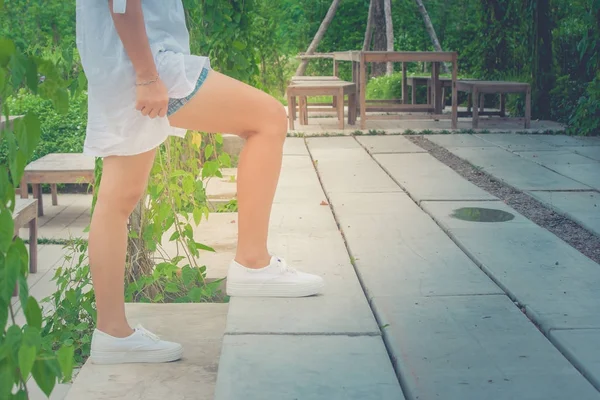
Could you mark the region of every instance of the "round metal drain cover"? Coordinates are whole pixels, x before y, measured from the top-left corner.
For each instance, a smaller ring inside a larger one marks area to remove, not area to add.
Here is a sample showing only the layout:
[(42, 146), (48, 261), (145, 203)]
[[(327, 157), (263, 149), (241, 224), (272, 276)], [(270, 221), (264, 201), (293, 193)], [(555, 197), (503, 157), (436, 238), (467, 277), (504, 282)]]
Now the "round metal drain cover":
[(506, 222), (514, 219), (514, 215), (505, 211), (494, 209), (475, 207), (466, 207), (454, 210), (452, 217), (465, 221), (478, 222), (484, 222), (488, 223), (493, 222)]

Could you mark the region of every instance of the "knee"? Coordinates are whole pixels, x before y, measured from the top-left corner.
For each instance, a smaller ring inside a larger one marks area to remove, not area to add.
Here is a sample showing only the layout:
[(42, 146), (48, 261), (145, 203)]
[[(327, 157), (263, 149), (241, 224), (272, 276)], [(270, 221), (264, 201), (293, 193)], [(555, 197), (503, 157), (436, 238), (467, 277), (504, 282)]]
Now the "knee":
[(100, 191), (98, 195), (98, 206), (102, 206), (109, 212), (119, 217), (119, 218), (128, 219), (131, 214), (140, 200), (144, 192), (144, 187), (130, 186), (132, 187), (123, 188), (119, 191), (114, 190), (106, 192)]
[(271, 97), (266, 103), (264, 110), (265, 115), (261, 123), (261, 133), (268, 135), (272, 139), (278, 140), (283, 142), (287, 134), (288, 119), (285, 107), (277, 100)]

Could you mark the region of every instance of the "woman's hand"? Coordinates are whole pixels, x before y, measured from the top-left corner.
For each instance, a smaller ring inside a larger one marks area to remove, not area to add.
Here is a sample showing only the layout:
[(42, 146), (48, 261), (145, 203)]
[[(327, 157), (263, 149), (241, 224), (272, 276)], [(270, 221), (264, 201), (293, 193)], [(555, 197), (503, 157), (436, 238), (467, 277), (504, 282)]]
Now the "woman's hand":
[(155, 81), (146, 85), (140, 85), (136, 86), (137, 94), (136, 105), (136, 109), (142, 113), (142, 115), (152, 118), (161, 117), (165, 117), (167, 113), (169, 100), (167, 88), (160, 78)]

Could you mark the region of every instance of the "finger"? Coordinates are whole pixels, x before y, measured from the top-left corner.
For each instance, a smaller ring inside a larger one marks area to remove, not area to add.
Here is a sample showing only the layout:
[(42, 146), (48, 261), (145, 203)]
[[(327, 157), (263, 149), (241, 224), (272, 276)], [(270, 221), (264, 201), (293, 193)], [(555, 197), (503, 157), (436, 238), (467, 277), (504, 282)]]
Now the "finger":
[(148, 114), (151, 110), (147, 107), (144, 106), (140, 111), (143, 116), (147, 116)]
[(160, 109), (158, 113), (158, 116), (161, 117), (161, 118), (166, 116), (167, 112), (167, 107), (164, 107)]
[(141, 111), (144, 107), (142, 103), (138, 102), (136, 104), (136, 110)]
[(152, 118), (151, 119), (155, 118), (158, 114), (158, 110), (155, 108), (154, 108), (148, 113), (148, 117)]

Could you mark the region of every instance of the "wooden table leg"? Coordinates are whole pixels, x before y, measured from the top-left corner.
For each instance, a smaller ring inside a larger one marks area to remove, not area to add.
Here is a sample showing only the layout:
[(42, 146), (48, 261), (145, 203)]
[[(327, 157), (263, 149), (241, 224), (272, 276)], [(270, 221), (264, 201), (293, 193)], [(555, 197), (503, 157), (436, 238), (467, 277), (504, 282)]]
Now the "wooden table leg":
[(483, 112), (485, 108), (485, 95), (486, 94), (482, 93), (480, 95), (480, 103), (479, 110), (481, 112)]
[(57, 184), (51, 184), (52, 203), (53, 206), (57, 206), (58, 205), (57, 194)]
[(43, 216), (43, 202), (42, 189), (41, 184), (33, 184), (33, 195), (38, 201), (38, 216)]
[(472, 94), (473, 98), (473, 108), (472, 125), (473, 129), (477, 129), (478, 128), (479, 116), (479, 91), (477, 87), (474, 87), (473, 90)]
[(21, 198), (23, 199), (27, 199), (28, 197), (28, 185), (26, 180), (25, 177), (23, 177), (20, 184), (20, 190)]
[(337, 107), (338, 121), (338, 125), (339, 129), (344, 129), (344, 92), (341, 88), (338, 92), (337, 97)]
[(364, 54), (362, 54), (361, 57), (359, 73), (360, 83), (359, 88), (360, 92), (359, 93), (360, 103), (361, 125), (361, 129), (366, 129), (366, 118), (367, 120), (366, 111), (366, 63), (364, 59)]
[(37, 218), (33, 218), (29, 223), (29, 269), (30, 273), (37, 273), (37, 264), (38, 258), (37, 249), (38, 231), (37, 222)]
[(351, 125), (355, 125), (356, 121), (356, 94), (352, 93), (348, 95), (348, 105), (349, 109), (348, 114), (348, 124)]
[(530, 128), (531, 120), (531, 89), (529, 86), (526, 92), (525, 107), (525, 129), (529, 129)]
[[(359, 101), (357, 100), (360, 98), (361, 88), (360, 89), (361, 74), (360, 63), (354, 62), (352, 62), (352, 63), (356, 69), (356, 78), (355, 82), (353, 79), (353, 81), (356, 85), (356, 94), (357, 98), (356, 105), (356, 110), (355, 117), (359, 112), (360, 114), (360, 108), (361, 106)], [(366, 74), (366, 69), (365, 72)]]
[[(407, 75), (407, 66), (405, 62), (403, 62), (402, 65), (402, 104), (408, 104), (408, 94)], [(415, 104), (414, 101), (415, 98), (413, 93), (413, 100), (412, 104)], [(414, 83), (413, 81), (413, 85), (414, 87)]]
[(416, 86), (416, 82), (413, 78), (413, 80), (411, 88), (411, 102), (413, 105), (416, 104), (416, 99), (417, 91)]
[(452, 86), (452, 129), (457, 129), (458, 121), (458, 101), (457, 80), (457, 76), (458, 72), (457, 65), (457, 58), (455, 54), (453, 57)]
[(434, 108), (434, 114), (441, 114), (442, 110), (441, 103), (442, 105), (441, 96), (441, 87), (439, 79), (440, 69), (440, 63), (434, 62), (432, 67), (434, 76), (431, 90), (432, 94), (432, 100)]
[(503, 93), (501, 93), (500, 96), (500, 115), (501, 117), (505, 117), (506, 115), (506, 95)]
[(299, 121), (300, 125), (307, 125), (308, 123), (308, 118), (307, 113), (308, 115), (307, 104), (307, 97), (305, 96), (299, 96)]

